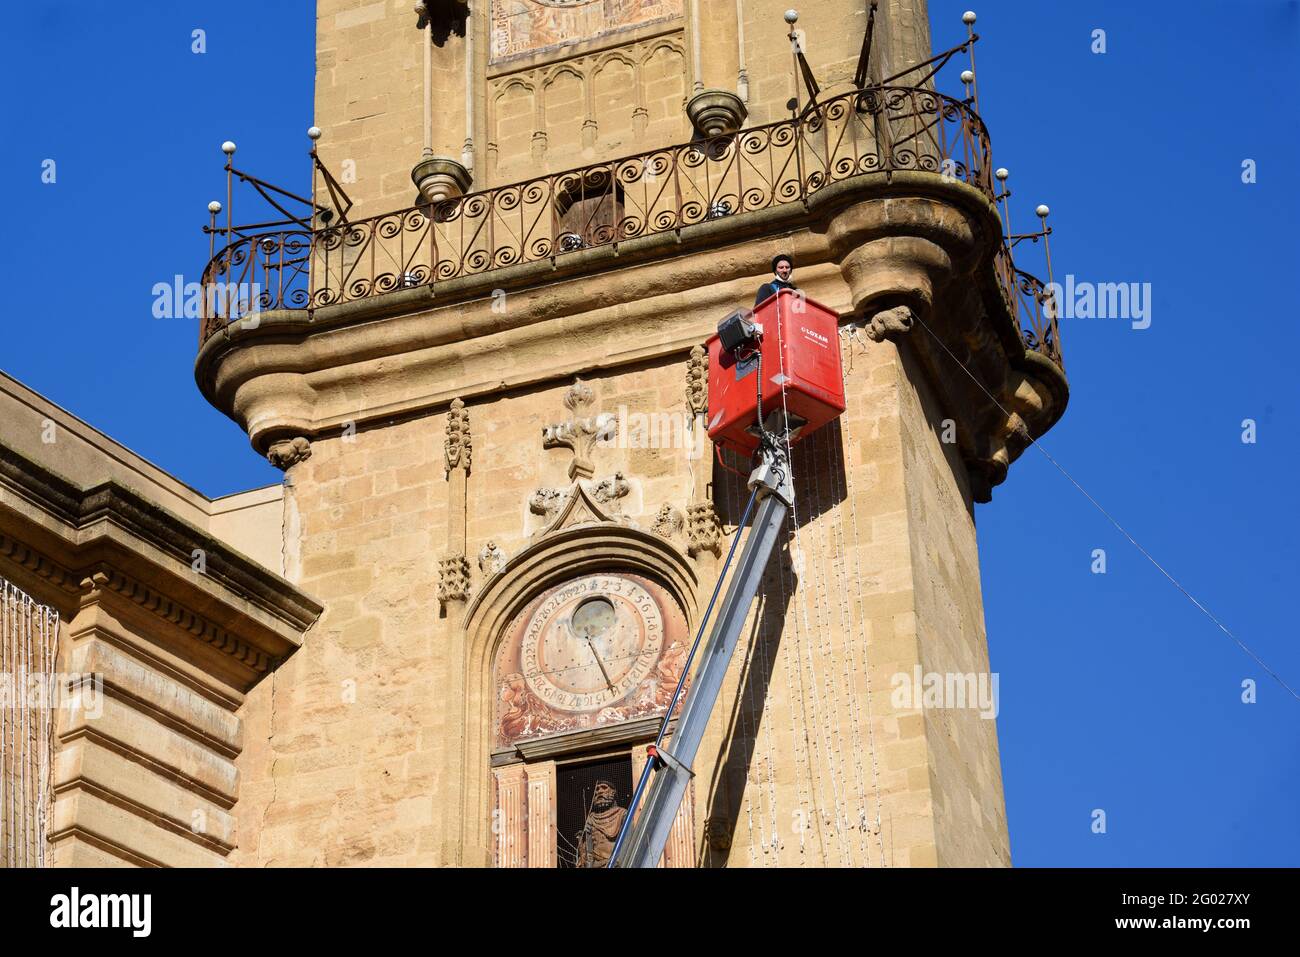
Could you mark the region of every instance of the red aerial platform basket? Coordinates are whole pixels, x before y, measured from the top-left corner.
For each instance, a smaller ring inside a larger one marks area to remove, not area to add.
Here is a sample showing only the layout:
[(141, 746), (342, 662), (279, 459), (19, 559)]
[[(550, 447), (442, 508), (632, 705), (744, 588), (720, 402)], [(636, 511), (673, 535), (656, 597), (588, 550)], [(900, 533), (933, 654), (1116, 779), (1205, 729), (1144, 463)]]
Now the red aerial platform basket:
[[(791, 289), (781, 289), (754, 308), (751, 318), (763, 328), (757, 342), (729, 351), (723, 347), (718, 333), (708, 338), (709, 375), (708, 435), (713, 442), (749, 456), (758, 448), (761, 439), (758, 424), (758, 377), (761, 364), (763, 416), (788, 408), (791, 422), (790, 442), (800, 440), (845, 412), (845, 403), (837, 313)], [(786, 396), (782, 403), (782, 384)]]

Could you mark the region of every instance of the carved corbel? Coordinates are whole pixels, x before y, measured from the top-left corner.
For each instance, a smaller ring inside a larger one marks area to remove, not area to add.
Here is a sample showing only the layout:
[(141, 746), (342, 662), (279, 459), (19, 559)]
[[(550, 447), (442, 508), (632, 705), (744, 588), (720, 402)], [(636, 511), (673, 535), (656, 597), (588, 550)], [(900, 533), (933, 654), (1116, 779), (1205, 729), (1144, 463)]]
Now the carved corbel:
[(911, 308), (905, 305), (900, 306), (876, 312), (865, 326), (866, 335), (873, 341), (880, 342), (889, 339), (896, 341), (913, 328), (916, 318)]
[(295, 465), (311, 457), (310, 441), (306, 438), (299, 436), (292, 439), (279, 441), (271, 445), (267, 453), (267, 459), (274, 466), (282, 471), (286, 471)]

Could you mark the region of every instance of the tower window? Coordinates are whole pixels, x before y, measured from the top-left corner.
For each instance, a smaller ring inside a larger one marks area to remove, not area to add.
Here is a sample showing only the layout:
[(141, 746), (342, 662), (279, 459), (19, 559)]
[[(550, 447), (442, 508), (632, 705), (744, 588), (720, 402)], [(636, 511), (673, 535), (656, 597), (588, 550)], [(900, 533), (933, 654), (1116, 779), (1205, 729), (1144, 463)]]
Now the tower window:
[[(632, 764), (630, 754), (558, 767), (556, 775), (556, 819), (557, 867), (564, 868), (605, 866), (612, 848), (612, 838), (623, 818), (619, 810), (627, 808), (632, 790)], [(608, 789), (600, 786), (602, 782), (612, 785), (613, 795), (611, 800)]]
[(624, 212), (624, 195), (622, 186), (613, 180), (608, 170), (599, 168), (578, 176), (568, 174), (558, 180), (554, 200), (558, 223), (556, 241), (559, 251), (565, 252), (618, 241), (622, 235)]

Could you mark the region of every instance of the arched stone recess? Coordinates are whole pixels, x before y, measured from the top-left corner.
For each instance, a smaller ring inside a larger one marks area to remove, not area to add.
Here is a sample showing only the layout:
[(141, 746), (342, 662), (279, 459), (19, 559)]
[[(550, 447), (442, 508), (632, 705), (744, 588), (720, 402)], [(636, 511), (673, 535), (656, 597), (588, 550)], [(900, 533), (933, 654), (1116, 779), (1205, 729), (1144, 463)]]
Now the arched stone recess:
[(591, 73), (593, 111), (592, 115), (599, 144), (614, 149), (628, 146), (632, 137), (640, 132), (638, 125), (644, 111), (638, 73), (638, 64), (622, 50), (615, 50), (598, 57)]
[(543, 109), (544, 130), (548, 144), (575, 144), (580, 141), (583, 123), (589, 118), (587, 78), (581, 71), (568, 64), (563, 64), (549, 71), (542, 83)]
[(687, 64), (684, 46), (674, 38), (660, 38), (650, 43), (642, 50), (639, 65), (645, 106), (648, 111), (648, 126), (652, 136), (672, 136), (681, 132), (686, 120), (684, 109), (687, 97)]
[(508, 80), (497, 88), (492, 98), (491, 125), (491, 141), (494, 154), (511, 156), (528, 155), (533, 148), (538, 132), (543, 129), (541, 98), (533, 84), (517, 77)]
[(631, 575), (651, 582), (680, 608), (688, 637), (696, 626), (699, 580), (692, 562), (676, 546), (658, 535), (606, 514), (580, 481), (575, 481), (554, 521), (526, 547), (488, 579), (466, 609), (451, 676), (458, 686), (449, 691), (461, 703), (459, 728), (450, 729), (461, 737), (459, 778), (461, 782), (458, 833), (449, 836), (463, 851), (463, 865), (492, 864), (494, 846), (499, 843), (501, 825), (493, 830), (495, 805), (492, 759), (497, 720), (494, 666), (498, 651), (520, 617), (541, 594), (562, 584), (589, 575)]

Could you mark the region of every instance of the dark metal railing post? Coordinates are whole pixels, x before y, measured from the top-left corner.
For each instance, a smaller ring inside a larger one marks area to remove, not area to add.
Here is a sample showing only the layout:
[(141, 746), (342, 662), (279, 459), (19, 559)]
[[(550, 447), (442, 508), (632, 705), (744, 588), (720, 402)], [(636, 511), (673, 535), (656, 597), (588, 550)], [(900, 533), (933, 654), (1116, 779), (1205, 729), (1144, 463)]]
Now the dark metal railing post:
[[(226, 209), (227, 219), (225, 235), (227, 255), (229, 259), (231, 245), (233, 241), (233, 155), (237, 148), (235, 142), (227, 140), (222, 145), (222, 150), (226, 157), (225, 167), (227, 190), (227, 200)], [(229, 269), (227, 269), (227, 290), (224, 299), (222, 321), (228, 324), (230, 320)]]
[(1063, 363), (1057, 313), (1058, 309), (1055, 300), (1055, 285), (1050, 250), (1050, 238), (1051, 230), (1048, 224), (1047, 219), (1050, 213), (1050, 208), (1046, 205), (1039, 205), (1035, 211), (1042, 221), (1042, 231), (1046, 264), (1048, 276), (1047, 298), (1051, 303), (1047, 310), (1055, 350)]
[(313, 126), (308, 129), (307, 134), (312, 144), (309, 154), (312, 166), (311, 206), (309, 224), (307, 253), (308, 263), (308, 279), (306, 308), (310, 319), (314, 308), (315, 292), (315, 248), (316, 226), (318, 214), (318, 160), (317, 143), (322, 133), (318, 127)]
[(975, 68), (975, 58), (974, 47), (978, 37), (974, 32), (974, 24), (977, 20), (974, 11), (966, 11), (962, 18), (967, 27), (968, 33), (968, 40), (966, 46), (968, 51), (970, 63), (970, 71), (972, 75), (971, 86), (972, 97), (976, 113), (979, 114), (978, 83), (978, 75)]

